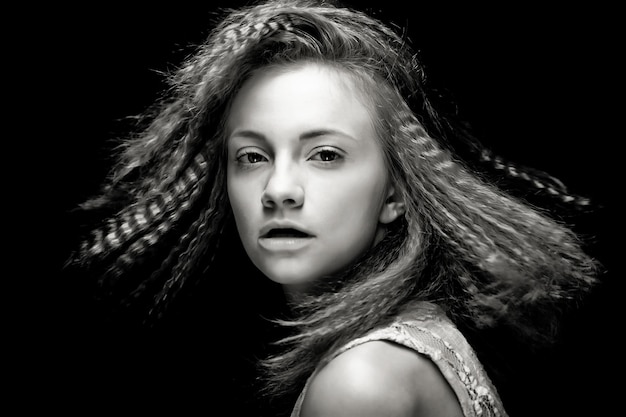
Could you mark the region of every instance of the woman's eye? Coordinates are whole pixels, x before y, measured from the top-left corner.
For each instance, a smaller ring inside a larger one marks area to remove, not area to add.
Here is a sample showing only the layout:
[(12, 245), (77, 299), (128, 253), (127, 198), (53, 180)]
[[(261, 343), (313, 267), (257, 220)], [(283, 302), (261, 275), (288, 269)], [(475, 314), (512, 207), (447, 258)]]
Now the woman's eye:
[(323, 149), (315, 153), (311, 158), (312, 160), (316, 160), (324, 162), (332, 162), (337, 160), (341, 158), (341, 155), (337, 152), (333, 150), (327, 149)]
[(254, 152), (246, 152), (236, 157), (237, 161), (243, 164), (254, 164), (262, 162), (267, 161), (266, 157), (258, 153)]

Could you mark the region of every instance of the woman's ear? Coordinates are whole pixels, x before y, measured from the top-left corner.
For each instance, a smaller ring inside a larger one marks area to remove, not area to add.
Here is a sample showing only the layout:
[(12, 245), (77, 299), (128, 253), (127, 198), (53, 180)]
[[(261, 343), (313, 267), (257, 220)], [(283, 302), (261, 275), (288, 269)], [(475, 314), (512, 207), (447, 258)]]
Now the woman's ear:
[(404, 214), (405, 210), (405, 206), (404, 202), (399, 200), (398, 196), (393, 187), (389, 187), (387, 197), (381, 209), (379, 217), (379, 221), (384, 224), (388, 224), (394, 221), (399, 217)]

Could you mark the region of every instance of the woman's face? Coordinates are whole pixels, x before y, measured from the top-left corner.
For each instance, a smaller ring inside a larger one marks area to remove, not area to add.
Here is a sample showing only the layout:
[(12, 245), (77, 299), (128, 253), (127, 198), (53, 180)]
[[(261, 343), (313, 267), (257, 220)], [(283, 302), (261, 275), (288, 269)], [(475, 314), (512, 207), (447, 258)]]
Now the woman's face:
[(243, 85), (234, 100), (227, 121), (228, 166), (227, 175), (228, 193), (241, 241), (252, 262), (270, 279), (285, 286), (287, 291), (303, 291), (313, 281), (345, 268), (382, 236), (383, 224), (394, 220), (397, 215), (394, 204), (387, 199), (392, 193), (382, 152), (374, 130), (370, 112), (351, 89), (345, 74), (319, 65), (310, 64), (284, 70), (270, 69), (256, 74)]

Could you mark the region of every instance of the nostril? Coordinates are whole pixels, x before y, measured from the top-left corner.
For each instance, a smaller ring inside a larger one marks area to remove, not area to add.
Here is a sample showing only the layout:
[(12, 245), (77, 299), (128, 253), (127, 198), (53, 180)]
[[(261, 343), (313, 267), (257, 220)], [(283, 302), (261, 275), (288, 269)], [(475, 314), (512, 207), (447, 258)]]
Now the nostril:
[(265, 190), (262, 196), (262, 203), (265, 208), (294, 208), (303, 205), (304, 201), (304, 191), (299, 187), (295, 188), (295, 189), (282, 192), (278, 192), (275, 190)]
[(262, 199), (262, 204), (266, 207), (272, 208), (276, 205), (275, 204), (274, 198), (272, 198), (271, 194), (266, 191), (262, 194), (261, 201)]

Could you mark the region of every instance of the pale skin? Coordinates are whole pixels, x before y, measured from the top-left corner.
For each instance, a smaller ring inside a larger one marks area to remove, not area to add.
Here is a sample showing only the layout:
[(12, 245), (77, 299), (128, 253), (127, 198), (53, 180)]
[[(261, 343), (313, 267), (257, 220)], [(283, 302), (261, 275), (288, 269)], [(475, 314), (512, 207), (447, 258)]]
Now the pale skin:
[[(354, 85), (347, 74), (321, 65), (310, 63), (281, 69), (267, 69), (256, 74), (246, 81), (233, 101), (227, 121), (228, 168), (227, 173), (228, 195), (242, 243), (252, 262), (270, 279), (281, 284), (290, 298), (296, 298), (314, 282), (342, 270), (385, 235), (385, 226), (403, 214), (403, 206), (390, 182), (380, 143), (372, 122), (371, 106), (353, 91)], [(301, 417), (366, 417), (373, 416), (408, 417), (463, 416), (456, 396), (436, 366), (428, 359), (411, 350), (390, 342), (372, 341), (343, 352), (318, 372), (312, 381), (301, 411)]]

